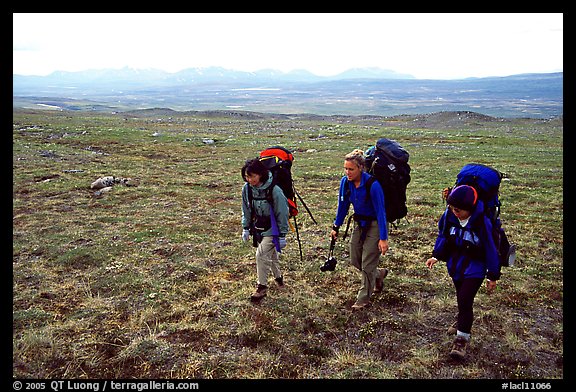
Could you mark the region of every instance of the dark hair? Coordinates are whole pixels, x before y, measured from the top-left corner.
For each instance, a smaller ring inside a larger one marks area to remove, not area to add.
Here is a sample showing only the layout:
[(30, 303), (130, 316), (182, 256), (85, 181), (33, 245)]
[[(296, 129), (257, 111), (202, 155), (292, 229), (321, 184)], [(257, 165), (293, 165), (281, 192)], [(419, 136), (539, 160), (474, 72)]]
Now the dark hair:
[(267, 183), (269, 176), (269, 172), (262, 162), (257, 158), (247, 160), (241, 170), (242, 177), (246, 182), (246, 174), (255, 174), (260, 175), (261, 181), (263, 183)]

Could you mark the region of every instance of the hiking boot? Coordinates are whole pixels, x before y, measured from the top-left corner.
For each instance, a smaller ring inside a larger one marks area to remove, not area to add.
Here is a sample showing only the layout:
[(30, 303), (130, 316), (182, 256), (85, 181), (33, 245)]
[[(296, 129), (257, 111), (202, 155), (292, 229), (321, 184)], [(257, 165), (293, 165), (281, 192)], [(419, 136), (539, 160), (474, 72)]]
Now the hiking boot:
[(447, 333), (449, 335), (455, 335), (457, 332), (457, 321), (456, 321), (448, 328)]
[(283, 276), (279, 276), (281, 277), (275, 278), (275, 281), (278, 287), (282, 288), (285, 287), (284, 281), (283, 280)]
[(385, 269), (379, 269), (378, 272), (378, 276), (376, 277), (376, 281), (375, 288), (373, 292), (375, 294), (381, 293), (382, 292), (384, 283), (383, 282), (386, 277), (388, 273), (388, 269), (384, 268)]
[(450, 353), (450, 355), (453, 359), (460, 360), (464, 359), (466, 354), (466, 350), (468, 342), (464, 337), (458, 336), (454, 341), (453, 347)]
[(252, 294), (251, 299), (252, 302), (257, 302), (263, 299), (267, 294), (267, 286), (259, 284), (254, 294)]

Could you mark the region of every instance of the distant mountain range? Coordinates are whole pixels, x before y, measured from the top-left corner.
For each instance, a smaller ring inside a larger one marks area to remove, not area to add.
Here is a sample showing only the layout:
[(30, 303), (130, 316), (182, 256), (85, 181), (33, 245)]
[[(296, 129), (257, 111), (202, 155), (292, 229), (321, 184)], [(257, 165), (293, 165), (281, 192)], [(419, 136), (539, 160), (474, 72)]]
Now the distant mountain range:
[(317, 76), (303, 69), (286, 73), (270, 69), (253, 72), (236, 71), (218, 67), (187, 69), (174, 73), (151, 69), (108, 69), (73, 72), (58, 71), (46, 76), (13, 75), (13, 107), (116, 111), (162, 107), (178, 110), (216, 110), (229, 109), (289, 114), (294, 113), (367, 115), (384, 115), (413, 114), (449, 110), (468, 110), (498, 117), (525, 117), (548, 118), (563, 115), (563, 73), (513, 75), (505, 77), (473, 78), (454, 80), (434, 80), (416, 79), (412, 76), (375, 68), (351, 69), (332, 77)]
[(354, 68), (334, 76), (319, 76), (305, 70), (296, 70), (286, 73), (271, 69), (265, 69), (253, 72), (238, 71), (218, 67), (190, 68), (174, 73), (170, 73), (156, 69), (137, 69), (126, 67), (121, 69), (104, 69), (73, 72), (57, 71), (45, 76), (35, 76), (13, 75), (14, 85), (20, 88), (44, 86), (61, 87), (68, 85), (93, 86), (96, 82), (103, 87), (113, 85), (123, 88), (139, 85), (172, 86), (187, 84), (226, 83), (256, 83), (315, 82), (362, 78), (379, 79), (414, 79), (412, 75), (403, 74), (377, 68)]

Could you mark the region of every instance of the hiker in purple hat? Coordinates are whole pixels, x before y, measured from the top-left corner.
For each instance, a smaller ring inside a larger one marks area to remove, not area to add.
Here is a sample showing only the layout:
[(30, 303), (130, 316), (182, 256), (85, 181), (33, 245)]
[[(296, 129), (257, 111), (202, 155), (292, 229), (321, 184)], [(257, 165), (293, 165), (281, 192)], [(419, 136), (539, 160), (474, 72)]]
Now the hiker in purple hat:
[(498, 252), (492, 236), (492, 224), (489, 218), (485, 215), (483, 202), (479, 199), (475, 188), (468, 185), (459, 185), (452, 190), (447, 199), (448, 206), (438, 222), (439, 231), (431, 257), (426, 262), (426, 266), (431, 269), (438, 260), (445, 261), (448, 272), (453, 281), (456, 291), (458, 310), (457, 321), (448, 329), (448, 333), (455, 336), (453, 347), (450, 353), (451, 358), (460, 360), (465, 358), (467, 347), (470, 341), (473, 318), (473, 303), (476, 295), (484, 280), (487, 279), (487, 290), (491, 293), (496, 287), (496, 282), (500, 277), (500, 266)]

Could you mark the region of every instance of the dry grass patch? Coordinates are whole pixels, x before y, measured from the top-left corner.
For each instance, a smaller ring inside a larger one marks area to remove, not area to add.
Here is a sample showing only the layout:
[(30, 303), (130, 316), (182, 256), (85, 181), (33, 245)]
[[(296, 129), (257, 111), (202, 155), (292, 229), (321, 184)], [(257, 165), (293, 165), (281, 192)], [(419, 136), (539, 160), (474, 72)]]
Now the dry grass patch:
[[(421, 129), (408, 116), (395, 119), (350, 117), (239, 118), (177, 114), (173, 116), (13, 111), (13, 375), (18, 378), (240, 378), (302, 379), (307, 378), (363, 379), (512, 378), (563, 379), (563, 140), (562, 121), (508, 120)], [(501, 190), (504, 227), (518, 247), (517, 266), (506, 270), (497, 291), (490, 296), (482, 289), (477, 299), (473, 339), (468, 360), (459, 365), (446, 356), (452, 342), (445, 332), (457, 313), (453, 286), (442, 267), (430, 271), (423, 267), (436, 239), (436, 223), (444, 207), (439, 192), (453, 183), (457, 172), (466, 161), (491, 164), (509, 175)], [(362, 312), (350, 311), (361, 277), (348, 263), (347, 243), (336, 243), (337, 269), (329, 274), (318, 270), (328, 253), (328, 234), (337, 207), (336, 194), (342, 173), (342, 157), (354, 148), (365, 148), (380, 136), (395, 138), (410, 151), (413, 174), (408, 190), (409, 220), (390, 230), (391, 250), (381, 263), (391, 270), (382, 293)], [(289, 233), (289, 244), (281, 258), (287, 288), (280, 290), (272, 283), (267, 298), (257, 307), (248, 301), (256, 280), (254, 248), (240, 240), (241, 167), (244, 161), (270, 145), (283, 145), (295, 151), (294, 175), (296, 187), (320, 224), (315, 225), (302, 207), (298, 220), (303, 256), (301, 261), (295, 233)], [(117, 186), (97, 198), (88, 186), (103, 174), (134, 178), (138, 187)]]

